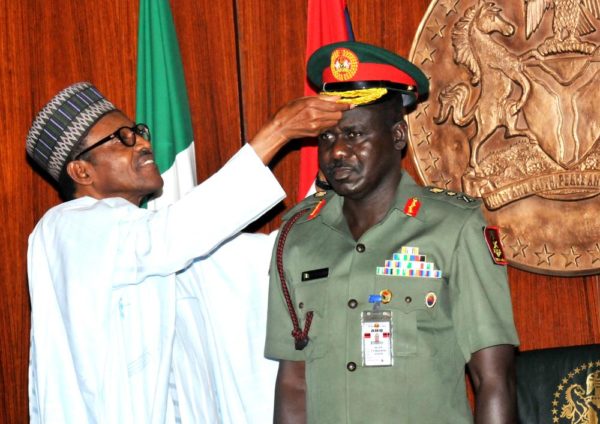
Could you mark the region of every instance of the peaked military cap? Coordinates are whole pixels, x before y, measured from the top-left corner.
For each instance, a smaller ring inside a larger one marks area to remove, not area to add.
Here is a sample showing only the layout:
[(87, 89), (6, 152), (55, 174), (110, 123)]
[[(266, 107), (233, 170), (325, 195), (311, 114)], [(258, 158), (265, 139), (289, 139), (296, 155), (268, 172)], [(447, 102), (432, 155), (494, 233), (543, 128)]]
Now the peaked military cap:
[(372, 45), (364, 43), (347, 41), (326, 45), (313, 52), (307, 64), (307, 72), (309, 80), (324, 94), (340, 95), (342, 103), (367, 104), (378, 99), (390, 91), (402, 92), (404, 106), (410, 106), (426, 97), (429, 89), (429, 81), (423, 72), (415, 65), (406, 59), (388, 50)]
[(87, 134), (89, 130), (101, 117), (110, 112), (116, 110), (115, 106), (110, 102), (89, 82), (80, 82), (65, 88), (50, 100), (35, 117), (26, 139), (26, 150), (30, 157), (47, 172), (57, 182), (61, 173), (72, 150)]

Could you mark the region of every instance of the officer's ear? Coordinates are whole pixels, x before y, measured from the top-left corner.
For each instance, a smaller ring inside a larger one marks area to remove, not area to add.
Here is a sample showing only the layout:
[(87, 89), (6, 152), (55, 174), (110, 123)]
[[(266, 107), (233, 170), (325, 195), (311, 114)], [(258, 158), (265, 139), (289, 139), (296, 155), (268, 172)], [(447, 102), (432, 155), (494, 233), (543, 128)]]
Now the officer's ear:
[(92, 177), (91, 179), (92, 172), (91, 165), (89, 162), (82, 160), (75, 160), (68, 163), (66, 170), (71, 179), (77, 184), (82, 185), (92, 185)]
[(394, 148), (397, 150), (402, 150), (405, 148), (407, 141), (407, 135), (408, 129), (406, 121), (403, 119), (395, 123), (392, 127), (392, 133), (394, 144)]

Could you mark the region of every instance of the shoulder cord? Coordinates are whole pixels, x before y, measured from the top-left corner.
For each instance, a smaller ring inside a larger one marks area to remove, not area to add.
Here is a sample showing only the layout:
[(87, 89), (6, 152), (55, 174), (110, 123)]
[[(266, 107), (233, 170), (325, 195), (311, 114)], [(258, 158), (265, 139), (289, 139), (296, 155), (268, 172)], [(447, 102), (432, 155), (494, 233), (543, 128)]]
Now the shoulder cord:
[(284, 245), (288, 235), (292, 227), (297, 221), (300, 218), (310, 210), (305, 209), (296, 213), (282, 228), (280, 237), (278, 241), (276, 252), (276, 257), (277, 269), (280, 280), (283, 293), (288, 309), (293, 326), (292, 335), (295, 341), (295, 346), (296, 350), (303, 350), (309, 342), (308, 334), (313, 316), (313, 311), (306, 312), (304, 330), (300, 329), (298, 318), (289, 292), (284, 274), (283, 263), (283, 257)]

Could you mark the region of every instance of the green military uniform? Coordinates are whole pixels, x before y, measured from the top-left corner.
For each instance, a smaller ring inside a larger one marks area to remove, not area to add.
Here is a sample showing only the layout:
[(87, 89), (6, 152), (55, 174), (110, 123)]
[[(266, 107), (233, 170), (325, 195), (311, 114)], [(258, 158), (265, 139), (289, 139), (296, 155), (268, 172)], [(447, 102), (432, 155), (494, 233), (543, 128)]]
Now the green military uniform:
[[(308, 423), (334, 423), (471, 423), (472, 419), (465, 388), (464, 367), (474, 351), (500, 344), (519, 344), (513, 320), (505, 267), (494, 264), (486, 246), (483, 234), (484, 223), (479, 202), (460, 194), (420, 187), (405, 173), (398, 187), (395, 203), (382, 222), (365, 232), (357, 242), (353, 238), (342, 213), (343, 198), (330, 191), (323, 197), (312, 197), (299, 204), (286, 216), (286, 220), (302, 209), (312, 209), (324, 198), (326, 204), (310, 218), (308, 212), (291, 228), (283, 252), (283, 265), (293, 305), (303, 328), (305, 313), (312, 310), (314, 314), (309, 334), (310, 341), (304, 350), (295, 350), (290, 317), (283, 295), (274, 253), (271, 269), (267, 336), (265, 353), (268, 358), (306, 362), (307, 404)], [(367, 299), (383, 290), (391, 292), (391, 301), (380, 308), (392, 311), (393, 365), (388, 367), (366, 367), (362, 365), (361, 340), (361, 313), (374, 308)], [(404, 246), (415, 248), (441, 273), (441, 278), (432, 278), (377, 275), (376, 270)], [(405, 206), (418, 199), (411, 217), (405, 213)]]

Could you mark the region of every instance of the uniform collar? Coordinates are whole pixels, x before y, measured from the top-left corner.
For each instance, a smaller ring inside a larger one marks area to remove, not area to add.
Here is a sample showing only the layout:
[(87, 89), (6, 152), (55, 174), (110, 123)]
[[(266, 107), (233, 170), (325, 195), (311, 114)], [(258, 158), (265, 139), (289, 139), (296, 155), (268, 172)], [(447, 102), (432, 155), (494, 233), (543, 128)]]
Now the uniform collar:
[[(396, 198), (384, 220), (388, 218), (392, 213), (399, 214), (404, 218), (409, 219), (416, 219), (422, 222), (426, 222), (427, 218), (427, 212), (425, 208), (421, 207), (415, 217), (404, 214), (404, 207), (412, 198), (416, 198), (423, 203), (422, 189), (412, 178), (408, 173), (403, 172), (396, 191)], [(343, 202), (343, 198), (332, 191), (332, 195), (326, 197), (326, 204), (321, 211), (320, 214), (325, 224), (341, 232), (349, 232), (348, 227), (342, 212)]]

